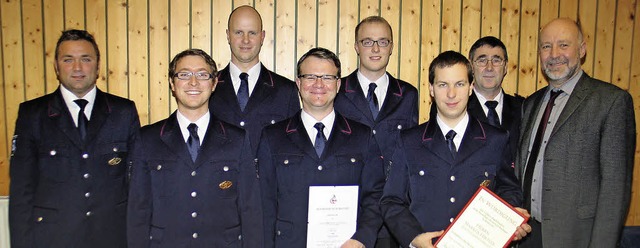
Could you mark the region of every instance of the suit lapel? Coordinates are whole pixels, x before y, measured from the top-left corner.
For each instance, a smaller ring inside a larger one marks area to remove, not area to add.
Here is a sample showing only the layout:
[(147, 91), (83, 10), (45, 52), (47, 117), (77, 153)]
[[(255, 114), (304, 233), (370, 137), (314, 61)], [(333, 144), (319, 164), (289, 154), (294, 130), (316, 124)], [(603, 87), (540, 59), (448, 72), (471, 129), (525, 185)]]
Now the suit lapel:
[(488, 119), (476, 95), (475, 91), (474, 90), (469, 98), (467, 110), (468, 110), (470, 116), (474, 117), (481, 121), (486, 122), (488, 123)]
[(349, 144), (348, 140), (351, 136), (352, 132), (351, 127), (347, 120), (342, 116), (340, 114), (336, 113), (335, 119), (330, 136), (328, 137), (328, 141), (323, 153), (323, 157), (325, 157), (329, 154), (337, 154), (338, 150), (342, 148), (343, 144)]
[(99, 132), (102, 126), (105, 122), (111, 112), (111, 106), (106, 97), (105, 93), (97, 89), (96, 97), (91, 115), (91, 119), (88, 123), (88, 128), (86, 138), (87, 141), (95, 139)]
[(588, 75), (583, 72), (583, 74), (577, 83), (566, 104), (559, 116), (557, 121), (554, 127), (550, 137), (552, 137), (557, 131), (567, 120), (575, 111), (589, 94), (592, 88), (587, 85), (590, 79)]
[(160, 138), (164, 144), (167, 148), (169, 150), (178, 156), (180, 160), (184, 161), (188, 161), (188, 164), (193, 165), (193, 163), (180, 129), (177, 119), (176, 111), (174, 111), (164, 123), (161, 129), (160, 134)]
[(401, 101), (403, 97), (403, 92), (399, 81), (387, 73), (389, 79), (389, 83), (385, 98), (380, 111), (378, 115), (378, 119), (382, 120), (393, 112), (397, 106)]
[(212, 113), (216, 113), (221, 119), (230, 120), (234, 120), (238, 119), (238, 113), (242, 112), (240, 108), (230, 75), (229, 70), (229, 64), (218, 74), (218, 83), (212, 97), (212, 103), (216, 104), (210, 104), (210, 109)]
[(347, 99), (357, 108), (359, 113), (361, 113), (367, 118), (362, 118), (369, 121), (371, 123), (366, 123), (364, 124), (373, 125), (374, 121), (371, 111), (369, 108), (368, 103), (366, 99), (363, 91), (358, 80), (357, 74), (357, 70), (350, 75), (346, 78), (345, 82), (342, 82), (344, 86), (344, 93)]
[(69, 138), (73, 144), (80, 148), (84, 147), (82, 140), (69, 111), (65, 103), (59, 88), (52, 94), (52, 96), (48, 103), (48, 116), (52, 122), (54, 122), (56, 127)]
[(261, 66), (260, 75), (254, 88), (251, 94), (245, 110), (246, 113), (254, 109), (257, 109), (264, 100), (269, 99), (274, 92), (275, 92), (274, 83), (271, 73), (262, 64)]
[(516, 113), (520, 111), (517, 107), (516, 101), (515, 97), (505, 94), (503, 90), (504, 101), (503, 99), (503, 104), (501, 125), (504, 129), (509, 130), (518, 117)]
[[(534, 123), (539, 110), (541, 106), (542, 100), (548, 88), (548, 86), (539, 90), (528, 98), (527, 97), (526, 101), (533, 101), (533, 104), (524, 104), (522, 105), (528, 108), (524, 110), (524, 113), (530, 113), (527, 115), (522, 115), (522, 122), (521, 133), (518, 144), (519, 144), (519, 163), (523, 169), (526, 164), (526, 162), (528, 151), (530, 144), (531, 136), (536, 134), (532, 131), (537, 124), (538, 123)], [(518, 174), (519, 175), (524, 171), (519, 171)]]
[(211, 115), (207, 130), (204, 137), (201, 148), (195, 163), (196, 168), (203, 164), (204, 162), (209, 161), (211, 156), (214, 156), (214, 152), (201, 152), (204, 151), (208, 151), (215, 150), (208, 147), (221, 147), (225, 144), (230, 142), (226, 134), (226, 131), (224, 127), (221, 122), (216, 119)]
[(316, 158), (318, 157), (312, 143), (306, 130), (302, 122), (300, 115), (300, 110), (294, 117), (290, 118), (286, 128), (285, 132), (287, 136), (293, 143), (297, 145), (299, 149), (305, 152), (309, 157)]
[(451, 155), (441, 130), (434, 117), (434, 119), (426, 124), (424, 131), (423, 130), (422, 144), (425, 148), (436, 156), (445, 161), (450, 165), (454, 164), (454, 160)]
[(462, 161), (468, 157), (486, 144), (486, 134), (482, 123), (478, 120), (474, 118), (470, 118), (468, 125), (457, 153), (456, 161)]

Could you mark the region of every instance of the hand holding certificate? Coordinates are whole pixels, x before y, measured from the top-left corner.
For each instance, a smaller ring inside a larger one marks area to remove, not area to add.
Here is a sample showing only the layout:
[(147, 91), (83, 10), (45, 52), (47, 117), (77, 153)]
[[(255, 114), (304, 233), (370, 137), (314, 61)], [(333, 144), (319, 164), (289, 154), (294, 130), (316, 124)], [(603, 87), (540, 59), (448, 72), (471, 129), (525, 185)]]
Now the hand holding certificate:
[(481, 186), (454, 221), (447, 229), (442, 237), (437, 241), (435, 245), (442, 248), (465, 247), (506, 247), (513, 238), (517, 228), (522, 224), (526, 222), (528, 218), (516, 210), (492, 192), (485, 187)]

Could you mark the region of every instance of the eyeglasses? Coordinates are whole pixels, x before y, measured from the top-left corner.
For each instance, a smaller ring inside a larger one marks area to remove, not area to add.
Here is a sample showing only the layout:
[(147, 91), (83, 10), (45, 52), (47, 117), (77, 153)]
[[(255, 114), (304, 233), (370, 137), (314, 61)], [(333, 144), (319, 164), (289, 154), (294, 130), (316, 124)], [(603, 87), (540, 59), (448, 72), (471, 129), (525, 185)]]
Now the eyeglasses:
[(190, 80), (194, 75), (197, 80), (208, 80), (215, 76), (205, 71), (200, 71), (202, 72), (178, 72), (174, 74), (174, 77), (176, 77), (181, 80)]
[(379, 47), (386, 47), (388, 46), (393, 42), (387, 39), (374, 40), (370, 39), (364, 39), (359, 41), (363, 47), (371, 47), (375, 44), (373, 43), (377, 43)]
[(303, 74), (298, 76), (303, 82), (307, 83), (311, 83), (316, 82), (319, 78), (321, 79), (323, 83), (332, 83), (338, 80), (339, 77), (334, 75), (323, 75), (307, 74)]
[(494, 66), (500, 66), (504, 65), (505, 61), (504, 59), (499, 57), (495, 57), (490, 59), (483, 57), (484, 58), (480, 58), (474, 61), (474, 63), (478, 66), (484, 67), (488, 65), (489, 61), (491, 61), (491, 64)]

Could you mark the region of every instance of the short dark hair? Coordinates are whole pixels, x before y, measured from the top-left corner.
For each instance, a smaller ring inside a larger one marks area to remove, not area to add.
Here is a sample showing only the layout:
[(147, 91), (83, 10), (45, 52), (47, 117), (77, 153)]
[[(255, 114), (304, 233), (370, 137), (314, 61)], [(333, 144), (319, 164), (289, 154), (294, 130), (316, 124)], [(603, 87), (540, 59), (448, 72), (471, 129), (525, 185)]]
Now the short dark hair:
[(169, 74), (170, 82), (174, 76), (176, 72), (176, 68), (178, 61), (184, 57), (189, 56), (198, 56), (204, 59), (207, 64), (210, 67), (212, 76), (216, 77), (217, 73), (217, 69), (216, 62), (207, 53), (200, 49), (187, 49), (177, 54), (172, 60), (169, 65)]
[(100, 53), (96, 42), (93, 36), (88, 32), (84, 30), (70, 29), (71, 30), (66, 30), (62, 32), (62, 34), (58, 40), (56, 45), (55, 54), (55, 59), (58, 59), (59, 53), (59, 48), (62, 42), (67, 41), (71, 41), (84, 40), (89, 42), (93, 46), (97, 56), (97, 60), (99, 63), (100, 59)]
[(357, 25), (355, 29), (355, 41), (358, 42), (358, 33), (360, 29), (362, 24), (369, 23), (378, 23), (385, 24), (388, 28), (390, 30), (391, 40), (393, 40), (393, 32), (391, 27), (387, 20), (380, 16), (369, 16), (362, 20)]
[(473, 80), (472, 68), (470, 63), (468, 59), (463, 55), (461, 53), (449, 50), (442, 53), (437, 56), (431, 63), (429, 67), (429, 82), (432, 86), (434, 84), (435, 74), (435, 68), (443, 68), (450, 67), (457, 64), (462, 64), (466, 66), (467, 70), (468, 80), (470, 84)]
[(505, 61), (508, 61), (508, 56), (506, 47), (503, 42), (499, 39), (493, 36), (486, 36), (477, 40), (471, 47), (469, 51), (469, 60), (473, 60), (474, 59), (475, 51), (479, 48), (483, 46), (488, 46), (492, 48), (497, 47), (501, 48), (503, 50), (505, 58), (504, 57)]
[(331, 51), (327, 49), (320, 47), (316, 47), (318, 48), (313, 48), (311, 49), (307, 52), (298, 60), (297, 65), (297, 75), (300, 75), (300, 67), (303, 62), (309, 57), (314, 57), (318, 58), (332, 61), (335, 66), (336, 66), (338, 70), (336, 75), (339, 79), (341, 76), (341, 63), (337, 55)]

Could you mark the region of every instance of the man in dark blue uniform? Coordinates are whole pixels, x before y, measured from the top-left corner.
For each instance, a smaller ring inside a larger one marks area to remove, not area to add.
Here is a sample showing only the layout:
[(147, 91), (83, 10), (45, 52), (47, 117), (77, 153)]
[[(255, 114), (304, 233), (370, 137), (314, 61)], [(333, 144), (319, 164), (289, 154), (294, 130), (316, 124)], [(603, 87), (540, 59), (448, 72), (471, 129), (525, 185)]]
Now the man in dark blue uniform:
[[(472, 91), (472, 72), (470, 62), (458, 52), (448, 51), (437, 56), (429, 67), (430, 94), (434, 98), (438, 108), (435, 118), (416, 127), (403, 131), (393, 157), (394, 163), (381, 200), (381, 207), (387, 226), (403, 247), (432, 247), (432, 239), (441, 235), (443, 230), (452, 222), (481, 184), (485, 185), (513, 206), (520, 206), (522, 199), (522, 193), (515, 175), (508, 149), (508, 132), (481, 122), (467, 114), (467, 104)], [(516, 231), (516, 239), (521, 238), (531, 228), (525, 224)]]
[(347, 119), (334, 109), (333, 102), (340, 86), (340, 61), (334, 53), (324, 48), (314, 48), (301, 57), (298, 63), (296, 82), (299, 88), (304, 108), (294, 116), (266, 128), (263, 132), (258, 152), (259, 170), (262, 191), (265, 227), (265, 247), (305, 247), (307, 243), (307, 231), (310, 191), (311, 186), (350, 186), (354, 185), (358, 187), (358, 200), (356, 229), (350, 239), (344, 241), (341, 247), (373, 247), (377, 233), (382, 223), (379, 207), (379, 201), (384, 183), (384, 171), (378, 147), (371, 135), (370, 129), (363, 124)]
[(140, 126), (137, 111), (132, 101), (103, 92), (95, 87), (99, 69), (100, 54), (93, 36), (82, 30), (68, 30), (63, 32), (56, 45), (54, 68), (61, 86), (52, 93), (21, 104), (17, 119), (10, 164), (10, 192), (9, 221), (12, 247), (126, 247), (125, 217), (127, 205), (127, 156)]
[(261, 247), (262, 243), (260, 204), (255, 169), (244, 130), (217, 119), (209, 109), (208, 101), (217, 84), (215, 61), (201, 49), (190, 49), (177, 54), (169, 65), (170, 86), (179, 108), (166, 119), (142, 128), (130, 160), (133, 167), (128, 216), (128, 247)]

